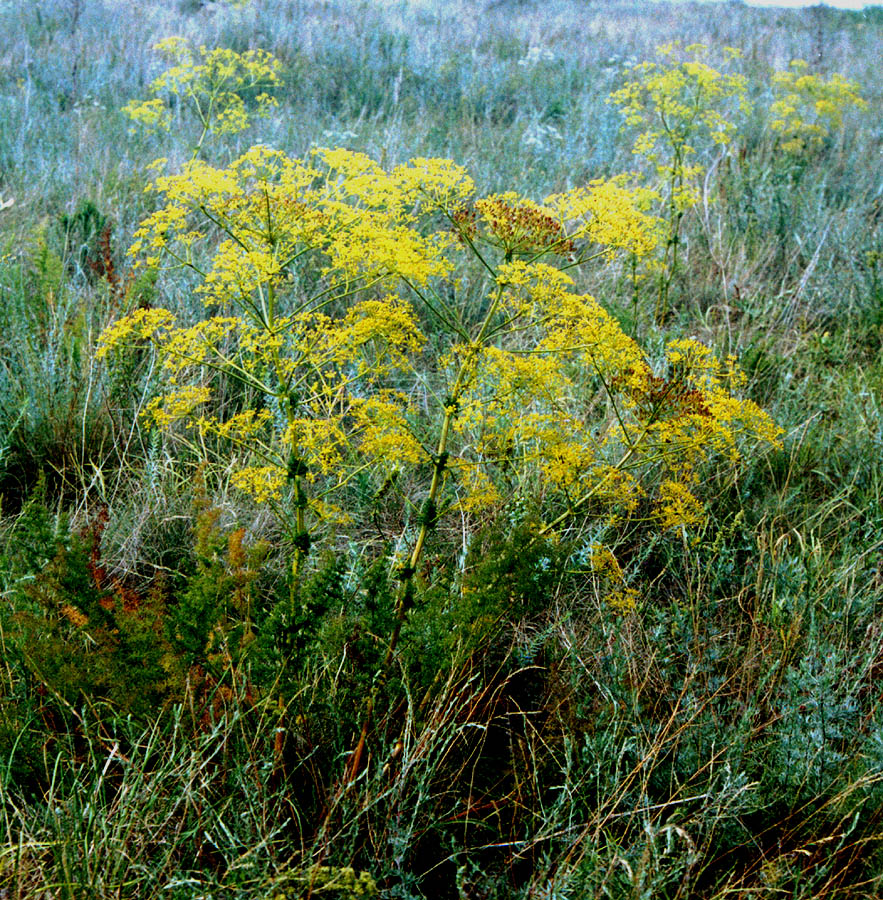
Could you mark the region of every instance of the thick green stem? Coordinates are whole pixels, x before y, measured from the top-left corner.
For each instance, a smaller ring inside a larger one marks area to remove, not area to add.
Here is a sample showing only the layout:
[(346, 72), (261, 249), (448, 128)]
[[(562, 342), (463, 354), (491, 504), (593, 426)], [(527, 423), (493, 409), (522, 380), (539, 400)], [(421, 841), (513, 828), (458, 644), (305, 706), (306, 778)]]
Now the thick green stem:
[[(306, 498), (303, 487), (303, 474), (297, 460), (293, 460), (289, 467), (289, 476), (294, 496), (294, 516), (295, 520), (294, 541), (294, 551), (291, 564), (291, 587), (292, 595), (295, 590), (302, 566), (309, 550), (309, 535), (306, 529)], [(284, 407), (288, 427), (292, 428), (296, 416), (292, 402), (285, 387), (287, 378), (278, 350), (274, 347), (271, 358), (277, 384), (276, 397)], [(271, 283), (267, 285), (266, 300), (262, 302), (262, 323), (268, 334), (273, 335), (276, 331), (275, 313), (276, 297), (274, 285)], [(267, 218), (268, 236), (270, 243), (274, 244), (269, 205), (267, 200)]]
[(424, 512), (419, 532), (408, 561), (402, 572), (396, 598), (393, 629), (384, 659), (375, 679), (368, 701), (358, 741), (352, 754), (345, 782), (350, 784), (358, 775), (375, 707), (386, 673), (391, 665), (404, 623), (413, 598), (414, 578), (429, 532), (435, 525), (435, 510), (439, 492), (447, 466), (448, 454), (447, 449), (451, 426), (456, 415), (459, 395), (462, 391), (466, 365), (465, 361), (461, 368), (454, 391), (445, 406), (445, 414), (435, 456), (433, 474), (428, 496), (424, 504)]
[(429, 531), (435, 527), (437, 501), (448, 462), (448, 447), (451, 428), (458, 412), (460, 399), (473, 369), (476, 356), (498, 306), (501, 294), (499, 289), (497, 295), (467, 356), (463, 361), (451, 392), (444, 405), (445, 413), (435, 453), (433, 473), (428, 495), (424, 505), (420, 529), (406, 565), (402, 570), (394, 611), (394, 626), (384, 659), (378, 671), (367, 703), (359, 738), (351, 756), (344, 784), (350, 784), (358, 775), (373, 717), (374, 709), (387, 672), (393, 661), (395, 652), (413, 597), (415, 577)]

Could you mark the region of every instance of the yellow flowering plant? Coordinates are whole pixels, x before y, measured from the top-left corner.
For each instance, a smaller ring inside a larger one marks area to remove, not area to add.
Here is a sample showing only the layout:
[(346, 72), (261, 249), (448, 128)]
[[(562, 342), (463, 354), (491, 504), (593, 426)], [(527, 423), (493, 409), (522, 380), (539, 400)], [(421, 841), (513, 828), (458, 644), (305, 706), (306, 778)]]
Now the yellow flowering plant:
[[(194, 148), (193, 157), (197, 157), (207, 137), (211, 135), (235, 134), (246, 129), (254, 117), (266, 117), (278, 104), (270, 92), (279, 85), (280, 62), (265, 50), (251, 50), (241, 53), (225, 48), (193, 47), (186, 38), (173, 36), (156, 43), (153, 48), (173, 63), (150, 84), (151, 98), (141, 101), (133, 101), (122, 108), (124, 113), (150, 130), (169, 132), (172, 127), (172, 97), (178, 105), (188, 108), (198, 121), (201, 131)], [(253, 95), (251, 109), (246, 103), (245, 96)]]
[(858, 85), (836, 73), (827, 78), (809, 72), (808, 62), (795, 58), (786, 70), (775, 72), (772, 78), (774, 100), (770, 107), (770, 127), (781, 139), (781, 149), (786, 153), (794, 155), (809, 153), (819, 148), (833, 131), (842, 127), (844, 115), (851, 108), (863, 109), (867, 105), (859, 93)]
[[(736, 129), (735, 114), (747, 112), (746, 81), (744, 75), (728, 73), (711, 65), (711, 49), (701, 43), (684, 46), (674, 42), (657, 48), (658, 61), (644, 61), (630, 69), (630, 80), (607, 99), (623, 111), (626, 126), (638, 130), (632, 152), (649, 163), (661, 186), (667, 232), (659, 274), (655, 316), (658, 323), (667, 315), (669, 288), (678, 266), (681, 223), (685, 213), (699, 201), (698, 183), (704, 169), (698, 155), (703, 146), (727, 147)], [(724, 48), (723, 55), (727, 63), (741, 55), (735, 48)]]
[(185, 440), (255, 502), (269, 505), (291, 531), (294, 583), (313, 543), (343, 526), (364, 537), (377, 529), (371, 499), (392, 494), (400, 499), (399, 531), (381, 538), (396, 546), (400, 587), (384, 669), (390, 663), (413, 596), (414, 582), (429, 534), (451, 513), (465, 522), (495, 515), (514, 499), (532, 498), (542, 517), (535, 527), (536, 536), (559, 536), (580, 521), (631, 516), (643, 503), (658, 502), (664, 527), (693, 522), (696, 507), (688, 497), (709, 462), (737, 462), (744, 441), (776, 443), (780, 433), (763, 411), (738, 395), (742, 380), (732, 360), (720, 361), (696, 340), (676, 341), (655, 364), (594, 297), (578, 292), (567, 269), (618, 252), (649, 255), (656, 245), (657, 221), (643, 210), (642, 198), (618, 182), (597, 182), (536, 202), (513, 193), (478, 197), (467, 171), (447, 160), (416, 159), (387, 171), (364, 154), (320, 148), (301, 160), (259, 145), (221, 169), (193, 160), (178, 174), (157, 176), (153, 187), (162, 202), (137, 231), (131, 253), (151, 269), (187, 269), (206, 312), (191, 322), (170, 308), (137, 309), (112, 324), (101, 337), (100, 356), (151, 346), (157, 354), (164, 387), (145, 413), (150, 424)]
[[(419, 159), (387, 171), (365, 155), (342, 150), (318, 150), (305, 160), (257, 146), (223, 169), (194, 160), (179, 174), (158, 176), (153, 187), (163, 201), (137, 231), (131, 254), (149, 268), (189, 270), (206, 312), (194, 322), (163, 308), (138, 309), (119, 319), (101, 337), (100, 356), (126, 346), (153, 345), (160, 359), (165, 387), (147, 408), (149, 422), (223, 458), (237, 454), (230, 481), (258, 502), (295, 510), (293, 538), (304, 549), (308, 536), (354, 518), (347, 486), (373, 480), (376, 489), (405, 470), (431, 472), (420, 498), (402, 498), (431, 526), (445, 510), (491, 511), (513, 492), (542, 497), (550, 518), (543, 531), (558, 529), (578, 510), (635, 509), (648, 473), (665, 473), (688, 485), (711, 457), (738, 459), (741, 436), (775, 443), (778, 433), (764, 412), (737, 395), (742, 380), (732, 360), (718, 361), (706, 347), (692, 340), (671, 342), (665, 359), (654, 365), (593, 296), (578, 293), (567, 268), (613, 252), (652, 253), (657, 222), (618, 184), (596, 183), (537, 202), (511, 194), (478, 198), (467, 172), (449, 161)], [(238, 384), (238, 396), (219, 404), (221, 380)], [(415, 567), (426, 533), (409, 542)]]

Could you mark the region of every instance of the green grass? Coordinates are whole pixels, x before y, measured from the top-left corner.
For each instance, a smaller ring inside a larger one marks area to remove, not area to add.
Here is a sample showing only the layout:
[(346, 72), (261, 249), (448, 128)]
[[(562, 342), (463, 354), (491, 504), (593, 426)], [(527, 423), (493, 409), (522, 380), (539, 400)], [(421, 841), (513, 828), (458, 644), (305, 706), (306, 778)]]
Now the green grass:
[[(883, 361), (883, 236), (879, 178), (882, 12), (776, 11), (726, 5), (555, 2), (425, 3), (288, 2), (141, 4), (134, 37), (129, 7), (109, 0), (10, 1), (0, 6), (0, 199), (14, 198), (0, 219), (0, 894), (13, 898), (279, 897), (498, 898), (873, 898), (883, 894), (883, 713), (878, 679), (883, 668)], [(760, 112), (749, 117), (732, 152), (717, 162), (706, 201), (684, 219), (683, 260), (665, 327), (652, 325), (651, 289), (633, 317), (631, 289), (617, 265), (577, 277), (653, 350), (670, 337), (694, 335), (744, 366), (749, 392), (786, 431), (783, 449), (755, 458), (735, 476), (707, 474), (708, 523), (695, 540), (607, 523), (543, 548), (525, 538), (530, 509), (472, 531), (455, 522), (435, 535), (393, 667), (382, 683), (365, 768), (349, 787), (343, 777), (389, 633), (394, 577), (354, 536), (340, 535), (296, 591), (286, 578), (290, 548), (273, 518), (198, 472), (174, 446), (137, 425), (157, 377), (143, 358), (123, 369), (94, 362), (97, 335), (128, 303), (197, 309), (183, 281), (134, 279), (124, 251), (151, 203), (144, 168), (159, 155), (182, 163), (197, 135), (184, 118), (168, 137), (136, 130), (119, 109), (141, 97), (161, 65), (149, 46), (176, 32), (212, 46), (267, 49), (284, 63), (277, 114), (208, 151), (220, 163), (259, 140), (299, 156), (315, 146), (344, 144), (393, 165), (414, 156), (447, 156), (470, 167), (482, 192), (514, 188), (534, 198), (637, 165), (608, 94), (623, 83), (625, 67), (672, 38), (740, 47), (753, 100), (769, 103), (769, 70), (797, 57), (860, 82), (867, 103), (814, 159), (792, 164), (777, 150)], [(593, 579), (574, 573), (592, 540), (612, 545), (641, 601), (628, 616), (610, 609)]]

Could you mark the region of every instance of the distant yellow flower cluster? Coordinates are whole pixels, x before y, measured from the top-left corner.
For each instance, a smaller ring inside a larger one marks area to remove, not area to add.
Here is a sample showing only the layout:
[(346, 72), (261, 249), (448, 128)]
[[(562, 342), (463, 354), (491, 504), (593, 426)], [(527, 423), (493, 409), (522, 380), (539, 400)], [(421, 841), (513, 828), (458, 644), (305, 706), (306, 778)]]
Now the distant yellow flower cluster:
[(809, 73), (808, 62), (797, 59), (791, 62), (789, 68), (773, 74), (773, 88), (775, 99), (770, 108), (771, 128), (782, 137), (782, 149), (789, 153), (800, 153), (818, 147), (833, 130), (841, 127), (845, 113), (850, 107), (865, 108), (867, 104), (859, 95), (857, 84), (836, 73), (827, 78)]
[[(655, 318), (661, 323), (667, 314), (669, 286), (678, 269), (681, 221), (685, 213), (700, 200), (700, 177), (705, 170), (699, 151), (713, 147), (724, 148), (730, 143), (736, 130), (735, 114), (747, 111), (745, 77), (710, 65), (711, 51), (706, 45), (694, 44), (684, 47), (675, 42), (657, 48), (658, 61), (644, 61), (630, 69), (631, 80), (607, 99), (623, 111), (626, 126), (637, 131), (632, 151), (649, 164), (660, 187), (659, 198), (665, 211), (665, 223), (659, 243), (664, 247), (658, 270), (658, 285)], [(740, 55), (734, 48), (723, 48), (723, 63), (730, 63)]]
[[(680, 208), (687, 208), (697, 199), (690, 183), (701, 170), (701, 166), (687, 163), (697, 153), (696, 142), (708, 140), (717, 145), (728, 145), (737, 126), (729, 112), (746, 108), (746, 78), (739, 74), (729, 74), (709, 64), (711, 50), (701, 43), (683, 47), (675, 42), (658, 48), (659, 62), (644, 61), (631, 69), (633, 79), (611, 95), (610, 101), (622, 108), (627, 125), (642, 128), (633, 147), (633, 152), (651, 161), (666, 180), (676, 179), (678, 192), (673, 199)], [(727, 47), (723, 55), (730, 60), (739, 56), (739, 51)]]
[[(129, 117), (152, 130), (169, 131), (172, 125), (172, 97), (191, 110), (203, 128), (197, 148), (208, 134), (236, 134), (248, 127), (252, 118), (267, 116), (277, 105), (275, 98), (268, 92), (279, 85), (280, 62), (264, 50), (251, 50), (240, 53), (224, 48), (193, 47), (187, 39), (175, 35), (158, 43), (153, 47), (173, 63), (150, 84), (151, 98), (143, 101), (132, 101), (122, 109)], [(249, 110), (243, 95), (247, 92), (255, 94)]]

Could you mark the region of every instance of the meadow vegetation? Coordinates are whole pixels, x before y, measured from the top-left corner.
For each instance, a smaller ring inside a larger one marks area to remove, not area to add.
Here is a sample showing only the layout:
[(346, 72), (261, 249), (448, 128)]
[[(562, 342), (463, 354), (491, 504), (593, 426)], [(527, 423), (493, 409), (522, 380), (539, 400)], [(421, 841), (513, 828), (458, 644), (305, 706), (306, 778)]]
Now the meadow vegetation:
[(127, 28), (132, 7), (114, 0), (8, 0), (0, 5), (0, 346), (0, 897), (19, 898), (672, 898), (873, 898), (883, 894), (883, 567), (883, 189), (880, 184), (882, 9), (778, 11), (726, 5), (554, 2), (429, 3), (262, 0), (139, 4), (140, 30)]

